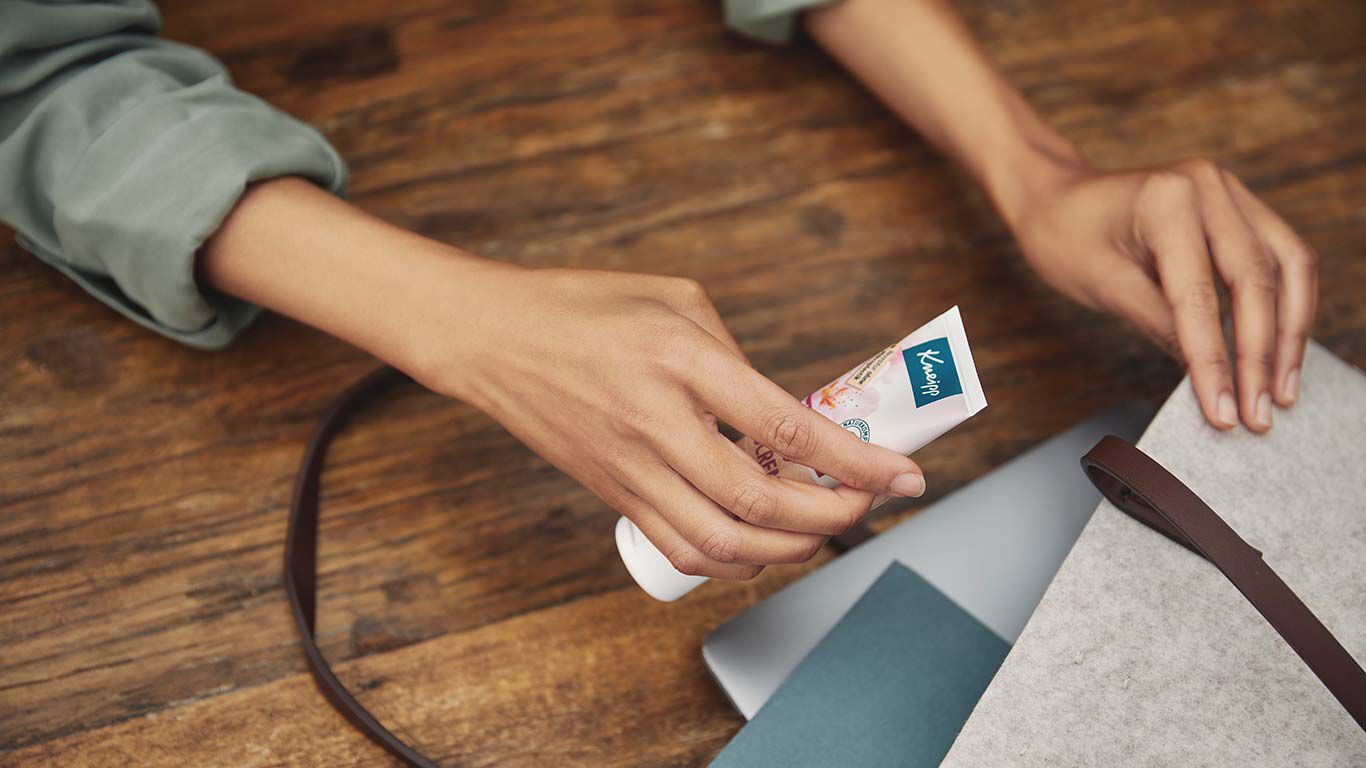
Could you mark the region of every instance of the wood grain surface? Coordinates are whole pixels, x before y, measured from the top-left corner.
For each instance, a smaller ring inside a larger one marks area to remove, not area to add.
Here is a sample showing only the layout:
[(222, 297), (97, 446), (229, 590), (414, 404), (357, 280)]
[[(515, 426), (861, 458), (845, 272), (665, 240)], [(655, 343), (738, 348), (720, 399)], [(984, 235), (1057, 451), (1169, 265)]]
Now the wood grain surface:
[[(168, 34), (222, 56), (242, 86), (319, 126), (353, 166), (352, 198), (370, 212), (499, 260), (680, 274), (701, 280), (758, 368), (798, 395), (955, 303), (961, 305), (991, 407), (918, 457), (928, 472), (928, 503), (1096, 411), (1130, 398), (1160, 400), (1181, 378), (1180, 369), (1117, 322), (1070, 305), (1033, 279), (981, 195), (808, 43), (769, 50), (728, 35), (716, 4), (691, 0), (407, 0), (177, 0), (163, 3)], [(12, 244), (0, 258), (0, 766), (372, 766), (392, 763), (329, 708), (307, 676), (280, 584), (288, 489), (305, 440), (327, 401), (375, 362), (341, 343), (279, 317), (266, 317), (225, 353), (187, 350), (126, 322)], [(698, 648), (707, 631), (811, 567), (773, 568), (751, 584), (712, 584), (673, 606), (654, 603), (633, 586), (613, 550), (614, 513), (470, 407), (410, 388), (366, 413), (338, 442), (326, 475), (321, 552), (320, 642), (341, 676), (389, 727), (444, 765), (694, 765), (708, 761), (742, 724), (705, 672)], [(1044, 113), (1100, 163), (1116, 166), (1205, 154), (1233, 168), (1322, 254), (1321, 342), (1355, 365), (1366, 364), (1366, 11), (1359, 0), (963, 0), (963, 10), (990, 50)], [(915, 510), (903, 503), (880, 517), (880, 527)]]

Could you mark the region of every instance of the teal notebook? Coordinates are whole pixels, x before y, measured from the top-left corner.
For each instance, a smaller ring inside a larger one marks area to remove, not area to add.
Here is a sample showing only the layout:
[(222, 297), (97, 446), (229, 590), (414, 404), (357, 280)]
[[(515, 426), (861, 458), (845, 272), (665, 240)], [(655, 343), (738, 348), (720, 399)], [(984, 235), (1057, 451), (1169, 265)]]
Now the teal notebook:
[(712, 763), (713, 768), (877, 766), (937, 767), (1007, 654), (1009, 645), (909, 568), (894, 562), (793, 672), (788, 679)]

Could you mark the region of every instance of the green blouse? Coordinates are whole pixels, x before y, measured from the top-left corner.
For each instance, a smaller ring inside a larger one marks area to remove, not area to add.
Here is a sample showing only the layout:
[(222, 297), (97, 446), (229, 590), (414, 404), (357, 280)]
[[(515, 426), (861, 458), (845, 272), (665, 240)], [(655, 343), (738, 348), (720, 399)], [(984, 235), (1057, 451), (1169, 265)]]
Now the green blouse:
[[(0, 219), (14, 228), (23, 247), (129, 318), (191, 346), (209, 349), (225, 347), (260, 312), (259, 308), (196, 285), (194, 262), (199, 247), (216, 230), (249, 182), (287, 175), (303, 176), (339, 195), (344, 192), (347, 170), (343, 160), (318, 131), (233, 86), (223, 65), (203, 51), (158, 37), (161, 18), (150, 0), (4, 0), (0, 12)], [(829, 0), (726, 0), (726, 23), (744, 35), (766, 42), (781, 43), (791, 36), (797, 11)]]

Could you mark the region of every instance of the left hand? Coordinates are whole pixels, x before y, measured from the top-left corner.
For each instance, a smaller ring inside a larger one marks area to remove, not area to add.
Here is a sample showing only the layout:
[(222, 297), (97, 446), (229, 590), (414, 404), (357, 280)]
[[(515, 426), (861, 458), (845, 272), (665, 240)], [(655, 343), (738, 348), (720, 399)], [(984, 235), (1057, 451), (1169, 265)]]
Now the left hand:
[[(1111, 173), (1079, 169), (1034, 196), (1012, 224), (1027, 260), (1046, 282), (1084, 305), (1123, 317), (1187, 365), (1206, 420), (1224, 430), (1242, 422), (1255, 432), (1266, 432), (1272, 425), (1272, 402), (1286, 408), (1296, 401), (1306, 341), (1315, 317), (1318, 287), (1317, 256), (1284, 221), (1232, 174), (1207, 160), (1188, 160), (1153, 169)], [(1221, 324), (1220, 282), (1227, 287), (1232, 307), (1236, 365), (1230, 363)]]

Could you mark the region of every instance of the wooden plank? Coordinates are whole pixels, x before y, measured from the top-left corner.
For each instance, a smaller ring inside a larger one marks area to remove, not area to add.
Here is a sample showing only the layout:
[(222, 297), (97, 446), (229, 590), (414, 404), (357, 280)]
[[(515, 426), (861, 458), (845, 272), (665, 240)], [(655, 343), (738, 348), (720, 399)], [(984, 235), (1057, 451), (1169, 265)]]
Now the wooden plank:
[[(692, 765), (706, 760), (731, 734), (730, 724), (712, 715), (727, 704), (696, 661), (706, 621), (678, 624), (674, 610), (635, 591), (617, 590), (458, 635), (452, 635), (342, 665), (337, 672), (380, 719), (442, 765), (499, 766), (586, 764), (606, 766)], [(396, 765), (319, 701), (308, 675), (296, 674), (266, 684), (186, 704), (170, 710), (0, 756), (0, 766), (183, 766), (188, 758), (233, 766)], [(718, 623), (764, 590), (751, 588), (709, 591), (689, 606), (695, 617)]]
[[(500, 3), (304, 1), (282, 14), (278, 2), (174, 1), (165, 6), (168, 33), (224, 56), (240, 84), (320, 125), (353, 165), (353, 198), (367, 209), (425, 233), (507, 261), (684, 274), (701, 280), (758, 368), (795, 393), (807, 391), (952, 303), (961, 304), (992, 407), (924, 455), (931, 501), (1092, 412), (1130, 397), (1158, 399), (1181, 378), (1178, 368), (1115, 322), (1073, 307), (1031, 277), (982, 197), (807, 43), (772, 51), (727, 36), (714, 6), (680, 0)], [(191, 352), (125, 322), (14, 246), (0, 247), (0, 387), (0, 765), (373, 765), (377, 753), (336, 718), (307, 682), (278, 581), (285, 502), (302, 445), (327, 400), (374, 361), (291, 321), (270, 317), (222, 354)], [(711, 755), (739, 724), (706, 676), (696, 650), (706, 630), (807, 569), (775, 568), (751, 585), (714, 585), (683, 603), (657, 607), (636, 593), (614, 556), (610, 511), (471, 408), (410, 389), (365, 415), (337, 444), (324, 498), (322, 646), (355, 685), (383, 680), (364, 696), (414, 740), (452, 764), (696, 764)], [(1345, 359), (1366, 366), (1366, 66), (1366, 5), (1333, 0), (1311, 12), (1288, 0), (1249, 3), (1043, 1), (963, 4), (990, 49), (1043, 110), (1100, 162), (1117, 166), (1206, 153), (1230, 165), (1292, 222), (1323, 255), (1320, 339)], [(914, 511), (900, 503), (885, 522)]]

